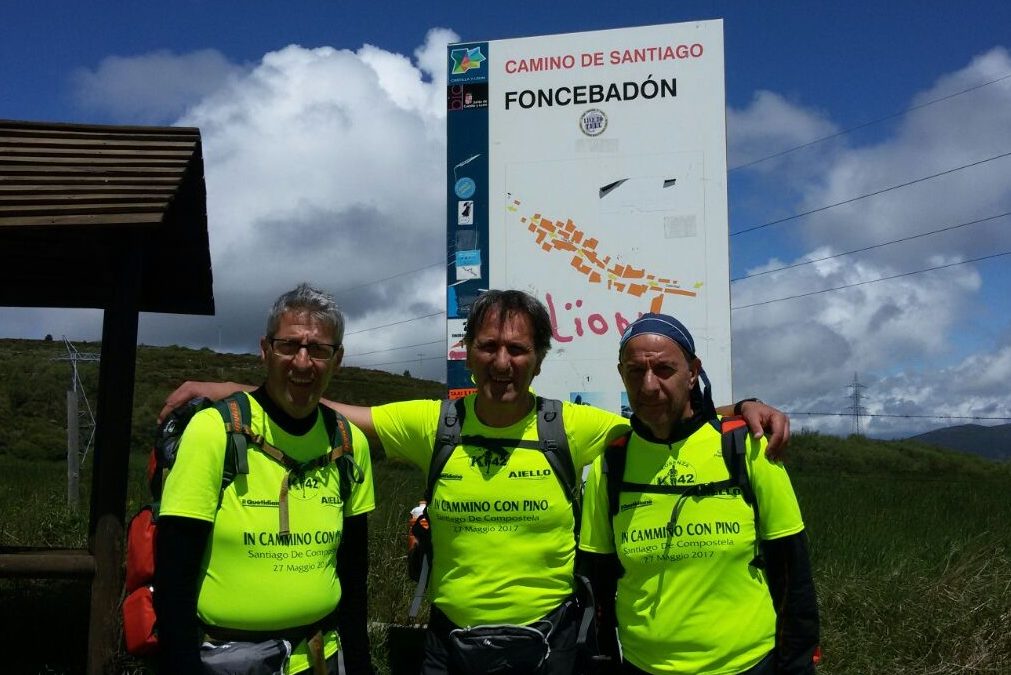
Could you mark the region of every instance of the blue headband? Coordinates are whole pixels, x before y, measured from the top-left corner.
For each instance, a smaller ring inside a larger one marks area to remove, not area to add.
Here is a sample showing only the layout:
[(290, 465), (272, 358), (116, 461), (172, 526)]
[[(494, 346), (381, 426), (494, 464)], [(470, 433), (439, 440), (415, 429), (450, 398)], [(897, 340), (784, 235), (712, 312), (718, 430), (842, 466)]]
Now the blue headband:
[[(627, 342), (636, 336), (644, 334), (653, 334), (668, 338), (683, 348), (692, 358), (696, 358), (694, 341), (688, 329), (678, 320), (668, 315), (656, 313), (647, 313), (630, 324), (622, 335), (619, 344), (619, 355)], [(700, 379), (705, 385), (704, 392), (699, 386), (698, 381), (695, 386), (699, 393), (705, 398), (709, 397), (710, 383), (704, 369), (700, 369)]]
[(672, 340), (694, 357), (695, 349), (693, 338), (685, 326), (676, 319), (668, 315), (655, 313), (646, 313), (629, 325), (621, 337), (619, 345), (619, 352), (623, 349), (626, 343), (635, 336), (643, 334), (655, 334)]

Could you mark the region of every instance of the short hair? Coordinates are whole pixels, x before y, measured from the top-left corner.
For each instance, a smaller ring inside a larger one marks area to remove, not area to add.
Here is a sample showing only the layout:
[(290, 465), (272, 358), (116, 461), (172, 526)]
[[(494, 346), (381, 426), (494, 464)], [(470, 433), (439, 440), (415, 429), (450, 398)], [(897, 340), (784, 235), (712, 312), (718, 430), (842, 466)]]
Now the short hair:
[(326, 326), (332, 329), (335, 341), (338, 346), (342, 345), (344, 330), (344, 317), (335, 300), (331, 295), (304, 282), (293, 289), (279, 296), (275, 302), (268, 316), (266, 326), (266, 337), (273, 338), (278, 328), (283, 314), (292, 311), (306, 311), (315, 319)]
[(533, 329), (534, 350), (539, 358), (543, 358), (551, 348), (552, 327), (547, 310), (539, 300), (530, 294), (517, 290), (488, 290), (480, 295), (473, 304), (467, 318), (463, 340), (466, 347), (472, 345), (478, 331), (490, 314), (497, 314), (499, 322), (503, 323), (511, 314), (521, 314), (530, 318)]

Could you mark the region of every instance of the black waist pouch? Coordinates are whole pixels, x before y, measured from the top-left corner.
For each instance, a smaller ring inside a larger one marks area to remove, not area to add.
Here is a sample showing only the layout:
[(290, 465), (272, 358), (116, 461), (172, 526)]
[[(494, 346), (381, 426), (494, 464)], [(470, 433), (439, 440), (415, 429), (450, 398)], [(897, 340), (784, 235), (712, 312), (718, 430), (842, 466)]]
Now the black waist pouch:
[(284, 665), (292, 651), (292, 643), (282, 639), (273, 639), (260, 642), (242, 642), (238, 641), (218, 643), (205, 642), (200, 649), (200, 657), (206, 675), (282, 675)]
[(504, 675), (537, 674), (551, 652), (548, 640), (552, 626), (546, 620), (528, 626), (512, 625), (485, 625), (451, 630), (448, 635), (450, 671), (472, 674)]

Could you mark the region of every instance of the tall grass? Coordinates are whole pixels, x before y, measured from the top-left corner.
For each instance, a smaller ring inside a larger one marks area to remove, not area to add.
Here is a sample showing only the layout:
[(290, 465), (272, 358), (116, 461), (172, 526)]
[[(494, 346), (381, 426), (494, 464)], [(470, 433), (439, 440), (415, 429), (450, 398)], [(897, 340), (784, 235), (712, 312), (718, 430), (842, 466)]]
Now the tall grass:
[[(955, 469), (945, 472), (849, 475), (810, 463), (790, 469), (807, 525), (822, 617), (823, 675), (1011, 673), (1011, 482), (1002, 471), (980, 472), (967, 481)], [(3, 642), (19, 655), (10, 673), (83, 673), (88, 585), (46, 580), (0, 580)], [(370, 619), (376, 665), (381, 673), (388, 673), (386, 626), (408, 623), (407, 610), (415, 586), (406, 577), (406, 525), (409, 509), (416, 504), (424, 488), (420, 470), (390, 461), (376, 461), (377, 510), (370, 516)], [(30, 462), (0, 455), (0, 545), (85, 546), (88, 499), (78, 513), (66, 508), (64, 466), (57, 462)], [(129, 515), (145, 498), (142, 455), (133, 455)], [(119, 672), (141, 675), (143, 664), (124, 658)]]
[(846, 477), (801, 474), (793, 477), (811, 541), (811, 552), (821, 609), (824, 658), (822, 673), (930, 673), (1011, 673), (1011, 507), (1006, 480), (989, 482), (870, 476)]

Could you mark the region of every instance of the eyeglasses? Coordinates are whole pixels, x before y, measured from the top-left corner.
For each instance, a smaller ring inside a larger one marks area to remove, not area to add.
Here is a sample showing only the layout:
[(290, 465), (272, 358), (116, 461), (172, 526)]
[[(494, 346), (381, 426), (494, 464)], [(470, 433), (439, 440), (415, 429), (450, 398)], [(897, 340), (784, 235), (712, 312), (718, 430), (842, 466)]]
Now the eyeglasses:
[(270, 343), (272, 350), (283, 356), (290, 357), (296, 356), (301, 349), (305, 348), (310, 359), (324, 361), (333, 358), (338, 348), (338, 345), (323, 343), (305, 343), (295, 340), (276, 338), (271, 338)]

